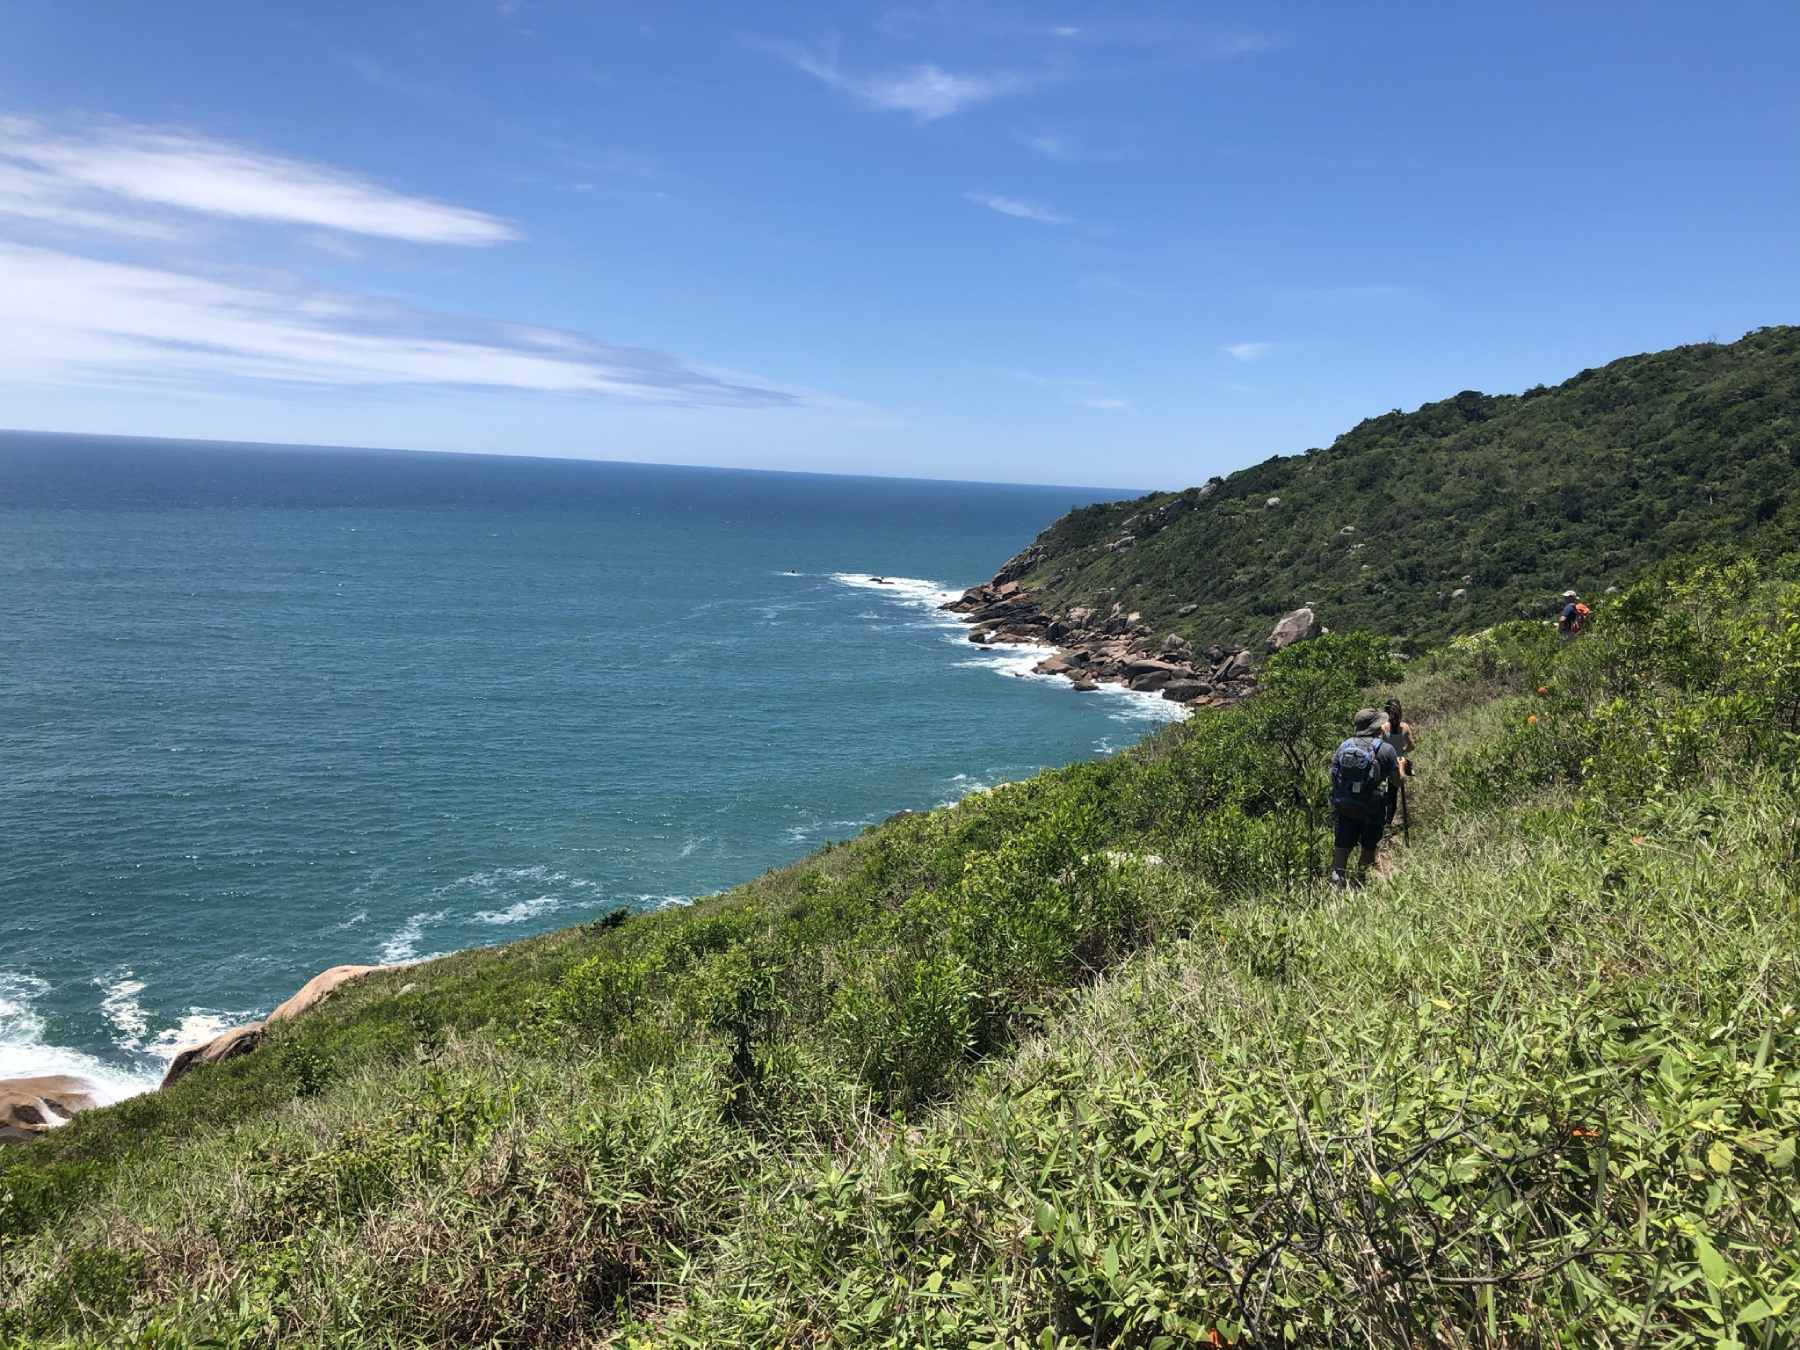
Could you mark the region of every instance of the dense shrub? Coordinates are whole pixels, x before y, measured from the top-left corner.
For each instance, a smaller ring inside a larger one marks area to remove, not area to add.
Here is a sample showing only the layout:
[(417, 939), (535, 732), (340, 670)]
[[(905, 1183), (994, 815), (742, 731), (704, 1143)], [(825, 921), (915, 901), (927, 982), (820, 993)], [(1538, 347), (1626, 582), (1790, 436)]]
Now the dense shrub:
[(83, 1339), (141, 1344), (839, 1344), (1031, 1346), (1118, 1344), (1782, 1345), (1800, 1304), (1800, 1040), (1791, 991), (1800, 984), (1800, 584), (1779, 571), (1734, 565), (1652, 580), (1600, 608), (1588, 635), (1560, 643), (1539, 624), (1507, 625), (1412, 669), (1398, 687), (1420, 725), (1422, 831), (1389, 876), (1347, 898), (1322, 888), (1327, 757), (1355, 708), (1400, 676), (1381, 641), (1331, 634), (1271, 660), (1258, 698), (1163, 731), (1135, 752), (1057, 771), (884, 827), (715, 899), (369, 979), (283, 1031), (275, 1046), (0, 1155), (0, 1343)]

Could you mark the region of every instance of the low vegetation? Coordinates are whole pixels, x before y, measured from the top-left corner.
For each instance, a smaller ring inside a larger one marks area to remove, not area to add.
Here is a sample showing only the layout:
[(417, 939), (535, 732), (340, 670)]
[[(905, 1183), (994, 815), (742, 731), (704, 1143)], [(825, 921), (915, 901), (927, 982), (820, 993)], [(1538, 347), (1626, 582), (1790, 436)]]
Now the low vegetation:
[(1415, 650), (1487, 624), (1543, 615), (1568, 586), (1595, 593), (1640, 577), (1662, 561), (1720, 546), (1769, 558), (1800, 538), (1800, 327), (1771, 327), (1730, 344), (1702, 343), (1624, 359), (1515, 396), (1473, 392), (1368, 419), (1323, 448), (1274, 458), (1201, 487), (1074, 510), (1040, 534), (1022, 578), (1045, 611), (1120, 603), (1162, 632), (1176, 631), (1199, 647), (1261, 643), (1274, 617), (1305, 603), (1334, 629), (1362, 628), (1396, 636)]
[[(1743, 563), (1631, 588), (1568, 645), (1541, 623), (1510, 622), (1402, 668), (1370, 637), (1332, 634), (1273, 658), (1256, 699), (1171, 727), (1128, 754), (1064, 769), (885, 826), (692, 908), (622, 918), (365, 980), (279, 1032), (269, 1047), (0, 1155), (0, 1343), (212, 1344), (1174, 1346), (1178, 1345), (1783, 1346), (1800, 1311), (1800, 855), (1800, 568)], [(1397, 687), (1421, 733), (1410, 834), (1370, 886), (1343, 896), (1324, 888), (1324, 761), (1356, 705)]]

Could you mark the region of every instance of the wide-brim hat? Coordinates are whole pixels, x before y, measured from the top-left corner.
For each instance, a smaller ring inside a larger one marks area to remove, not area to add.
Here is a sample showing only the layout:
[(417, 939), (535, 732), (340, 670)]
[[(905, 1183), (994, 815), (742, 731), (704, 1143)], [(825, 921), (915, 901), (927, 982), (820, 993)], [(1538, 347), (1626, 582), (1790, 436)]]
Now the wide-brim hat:
[(1567, 590), (1562, 594), (1562, 598), (1567, 599), (1578, 599), (1578, 593), (1573, 590)]
[(1366, 707), (1356, 713), (1353, 722), (1353, 730), (1358, 733), (1367, 733), (1375, 730), (1386, 721), (1385, 713), (1374, 708)]

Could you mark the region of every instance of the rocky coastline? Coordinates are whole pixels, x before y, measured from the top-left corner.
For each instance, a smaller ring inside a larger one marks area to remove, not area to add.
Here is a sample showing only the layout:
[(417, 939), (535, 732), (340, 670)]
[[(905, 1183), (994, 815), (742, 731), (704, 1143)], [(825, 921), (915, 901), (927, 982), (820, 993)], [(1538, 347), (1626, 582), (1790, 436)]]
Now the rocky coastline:
[[(1249, 648), (1213, 645), (1199, 651), (1177, 633), (1162, 634), (1117, 602), (1104, 611), (1096, 607), (1070, 607), (1058, 613), (1045, 609), (1021, 580), (1037, 561), (1029, 550), (1005, 564), (992, 580), (973, 587), (941, 607), (971, 625), (967, 640), (978, 645), (1009, 643), (1037, 645), (1051, 649), (1034, 672), (1068, 678), (1078, 692), (1093, 692), (1108, 682), (1191, 707), (1225, 706), (1254, 693), (1257, 681)], [(1282, 617), (1265, 642), (1266, 651), (1273, 652), (1321, 632), (1313, 610), (1304, 606)]]
[[(373, 973), (400, 970), (412, 962), (387, 965), (339, 965), (320, 972), (262, 1020), (222, 1031), (210, 1040), (181, 1048), (170, 1064), (158, 1089), (166, 1089), (199, 1065), (226, 1061), (260, 1048), (267, 1036), (269, 1026), (307, 1014), (343, 985)], [(26, 1142), (66, 1123), (74, 1114), (101, 1104), (94, 1086), (76, 1076), (50, 1075), (0, 1080), (0, 1144)]]

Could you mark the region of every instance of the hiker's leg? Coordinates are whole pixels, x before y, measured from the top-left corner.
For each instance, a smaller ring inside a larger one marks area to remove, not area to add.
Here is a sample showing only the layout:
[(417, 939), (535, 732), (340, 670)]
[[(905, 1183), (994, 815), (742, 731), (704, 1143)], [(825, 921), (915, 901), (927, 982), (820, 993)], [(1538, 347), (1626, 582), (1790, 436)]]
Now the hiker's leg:
[(1362, 829), (1361, 823), (1339, 812), (1335, 816), (1335, 833), (1330, 882), (1335, 887), (1342, 888), (1348, 884), (1347, 868), (1351, 851), (1360, 840)]
[(1361, 846), (1360, 867), (1354, 882), (1359, 885), (1366, 881), (1374, 866), (1379, 842), (1386, 822), (1378, 816), (1362, 824), (1359, 841)]
[(1330, 876), (1331, 885), (1343, 887), (1347, 880), (1346, 874), (1351, 850), (1349, 847), (1334, 848)]

